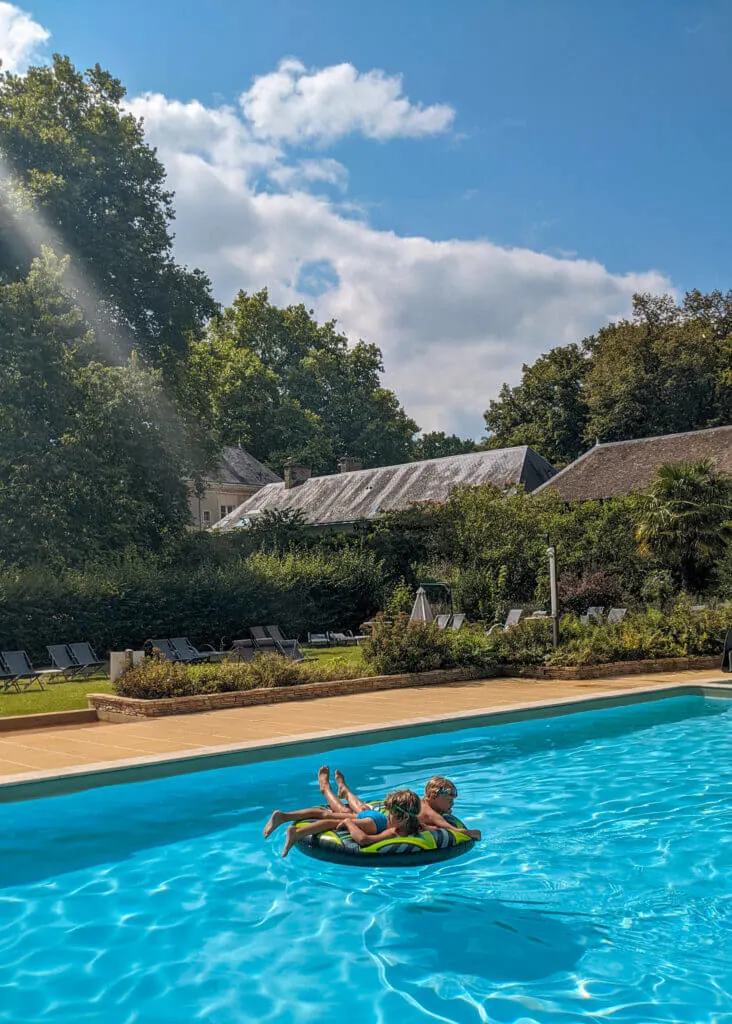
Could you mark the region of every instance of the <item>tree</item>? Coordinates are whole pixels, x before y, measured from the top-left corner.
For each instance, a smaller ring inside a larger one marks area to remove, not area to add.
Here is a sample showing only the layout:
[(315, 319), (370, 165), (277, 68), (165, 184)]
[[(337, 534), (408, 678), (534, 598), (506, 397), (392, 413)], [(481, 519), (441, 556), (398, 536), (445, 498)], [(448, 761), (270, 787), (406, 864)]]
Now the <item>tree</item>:
[(523, 366), (521, 384), (512, 388), (504, 384), (497, 400), (492, 400), (484, 416), (489, 436), (489, 447), (509, 447), (517, 445), (529, 445), (558, 467), (566, 464), (581, 453), (588, 412), (584, 392), (584, 382), (591, 365), (583, 348), (575, 343), (554, 349), (538, 358), (534, 364)]
[(636, 537), (641, 555), (655, 558), (661, 566), (673, 571), (687, 590), (699, 591), (708, 583), (715, 564), (725, 553), (732, 538), (732, 478), (716, 471), (713, 461), (709, 459), (696, 462), (685, 462), (662, 466), (647, 494), (639, 497)]
[(0, 471), (0, 545), (6, 560), (18, 565), (36, 562), (79, 564), (132, 545), (149, 550), (160, 546), (166, 537), (181, 531), (189, 519), (187, 497), (183, 479), (189, 470), (184, 437), (162, 393), (159, 378), (133, 360), (122, 366), (106, 366), (96, 360), (96, 340), (79, 310), (65, 296), (62, 285), (66, 262), (47, 251), (33, 263), (26, 279), (0, 286)]
[(0, 74), (0, 150), (14, 180), (0, 188), (0, 281), (21, 280), (39, 249), (39, 232), (48, 246), (73, 256), (78, 302), (92, 320), (100, 341), (102, 334), (158, 363), (169, 353), (185, 353), (188, 332), (197, 331), (216, 308), (205, 274), (180, 267), (172, 258), (172, 194), (164, 188), (165, 170), (144, 140), (142, 123), (123, 111), (124, 86), (97, 65), (82, 75), (67, 57), (55, 56), (50, 67), (31, 67), (26, 75)]
[(728, 423), (732, 417), (732, 293), (690, 291), (679, 306), (671, 296), (635, 295), (633, 318), (608, 325), (580, 343), (553, 349), (530, 365), (524, 365), (521, 383), (513, 388), (504, 383), (497, 400), (492, 401), (485, 415), (489, 447), (529, 444), (558, 467), (569, 462), (597, 440), (610, 441), (694, 430)]
[(477, 450), (477, 444), (471, 439), (464, 439), (455, 434), (448, 435), (443, 431), (426, 432), (414, 441), (414, 457), (418, 460), (424, 460), (469, 453)]
[(223, 444), (244, 443), (257, 457), (280, 469), (287, 459), (306, 462), (315, 472), (335, 471), (338, 459), (346, 454), (361, 459), (367, 466), (409, 461), (416, 424), (407, 417), (392, 392), (381, 387), (382, 357), (378, 347), (360, 342), (351, 347), (332, 322), (320, 325), (302, 304), (281, 309), (270, 303), (266, 289), (253, 295), (240, 291), (233, 304), (211, 321), (204, 339), (192, 346), (183, 393), (199, 404), (201, 418), (209, 416)]
[(726, 343), (703, 316), (688, 315), (670, 302), (652, 301), (646, 295), (636, 298), (636, 315), (633, 321), (626, 321), (604, 328), (586, 343), (592, 354), (592, 362), (583, 386), (588, 412), (584, 441), (589, 445), (596, 440), (611, 441), (700, 429), (717, 423), (730, 396), (722, 375)]

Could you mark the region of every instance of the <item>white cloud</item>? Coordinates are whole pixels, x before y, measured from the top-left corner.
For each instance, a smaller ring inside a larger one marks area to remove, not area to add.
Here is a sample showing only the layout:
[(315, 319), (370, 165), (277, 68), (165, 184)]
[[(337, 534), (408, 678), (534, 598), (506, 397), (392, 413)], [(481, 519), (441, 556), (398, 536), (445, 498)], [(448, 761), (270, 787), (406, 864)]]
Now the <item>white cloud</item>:
[(275, 168), (269, 172), (269, 177), (279, 185), (286, 189), (291, 189), (319, 182), (330, 184), (341, 190), (347, 187), (349, 175), (347, 169), (339, 162), (331, 158), (309, 159), (301, 161), (293, 166), (283, 165)]
[(33, 61), (38, 59), (43, 46), (50, 37), (50, 32), (36, 21), (28, 14), (13, 4), (0, 1), (0, 58), (3, 70), (14, 72), (23, 72)]
[(412, 103), (402, 93), (402, 76), (389, 76), (379, 69), (361, 73), (348, 62), (317, 70), (308, 70), (299, 61), (290, 59), (281, 62), (276, 71), (256, 78), (252, 87), (240, 97), (242, 109), (256, 136), (293, 143), (312, 142), (329, 142), (355, 132), (377, 140), (432, 135), (445, 131), (453, 121), (455, 110), (444, 103), (427, 106)]
[[(628, 313), (633, 292), (668, 290), (668, 281), (657, 272), (613, 274), (597, 262), (556, 257), (526, 249), (501, 247), (486, 240), (433, 240), (376, 229), (341, 202), (306, 192), (308, 182), (342, 186), (346, 172), (336, 161), (291, 159), (280, 145), (262, 138), (282, 138), (283, 124), (274, 133), (245, 120), (231, 107), (207, 108), (196, 102), (183, 104), (156, 94), (135, 99), (131, 107), (145, 118), (149, 139), (158, 146), (176, 194), (176, 248), (181, 259), (204, 268), (212, 277), (218, 297), (229, 302), (238, 288), (252, 290), (267, 285), (275, 303), (306, 301), (323, 318), (336, 317), (349, 336), (375, 342), (384, 352), (387, 386), (393, 387), (408, 411), (424, 429), (454, 430), (479, 436), (483, 411), (503, 381), (518, 382), (522, 365), (553, 346), (580, 339), (611, 318)], [(316, 298), (296, 290), (312, 277), (308, 269), (314, 265), (329, 266), (328, 284)]]

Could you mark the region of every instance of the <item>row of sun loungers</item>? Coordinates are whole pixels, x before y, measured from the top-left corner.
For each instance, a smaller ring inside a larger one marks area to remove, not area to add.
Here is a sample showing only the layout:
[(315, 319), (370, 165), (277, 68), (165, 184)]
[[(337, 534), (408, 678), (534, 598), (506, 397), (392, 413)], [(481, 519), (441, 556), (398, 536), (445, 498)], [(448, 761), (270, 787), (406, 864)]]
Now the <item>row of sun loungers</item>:
[(248, 629), (250, 637), (234, 640), (232, 646), (232, 652), (236, 653), (240, 660), (245, 661), (253, 660), (258, 654), (271, 654), (275, 653), (299, 662), (305, 659), (300, 649), (298, 640), (285, 638), (276, 624), (268, 626), (255, 626)]
[[(611, 608), (605, 617), (604, 613), (605, 609), (601, 606), (589, 607), (587, 613), (579, 617), (584, 624), (594, 622), (612, 624), (621, 622), (627, 613), (627, 608)], [(529, 616), (524, 617), (523, 609), (510, 609), (504, 624), (498, 623), (491, 626), (488, 631), (489, 635), (497, 630), (505, 631), (515, 626), (521, 621), (527, 621), (527, 619), (539, 619), (548, 617), (548, 613), (544, 611), (535, 611)]]
[(354, 635), (350, 629), (343, 631), (329, 631), (322, 633), (308, 633), (308, 645), (315, 647), (357, 645), (361, 640), (368, 639), (365, 634)]
[(52, 666), (41, 668), (35, 668), (25, 650), (0, 651), (0, 693), (12, 690), (19, 692), (26, 690), (38, 683), (40, 689), (44, 689), (44, 682), (52, 683), (77, 677), (85, 677), (97, 671), (104, 663), (98, 659), (90, 644), (84, 643), (47, 645)]

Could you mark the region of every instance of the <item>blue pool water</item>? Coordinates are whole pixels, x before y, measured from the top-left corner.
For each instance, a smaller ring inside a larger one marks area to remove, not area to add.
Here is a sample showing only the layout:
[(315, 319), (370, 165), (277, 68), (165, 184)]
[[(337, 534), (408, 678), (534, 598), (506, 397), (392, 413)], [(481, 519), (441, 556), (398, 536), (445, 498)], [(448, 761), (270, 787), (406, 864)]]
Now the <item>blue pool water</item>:
[[(412, 1024), (416, 1022), (678, 1022), (732, 1022), (732, 757), (732, 702), (686, 698), (549, 720), (435, 735), (271, 763), (215, 771), (0, 807), (0, 1021), (123, 1024), (343, 1021), (353, 1024)], [(278, 857), (283, 834), (264, 842), (260, 832), (271, 808), (306, 805), (317, 800), (315, 773), (321, 759), (342, 768), (363, 793), (377, 795), (398, 784), (418, 787), (434, 771), (454, 778), (460, 790), (456, 811), (484, 832), (485, 840), (464, 858), (422, 869), (335, 868), (293, 853), (285, 862)]]

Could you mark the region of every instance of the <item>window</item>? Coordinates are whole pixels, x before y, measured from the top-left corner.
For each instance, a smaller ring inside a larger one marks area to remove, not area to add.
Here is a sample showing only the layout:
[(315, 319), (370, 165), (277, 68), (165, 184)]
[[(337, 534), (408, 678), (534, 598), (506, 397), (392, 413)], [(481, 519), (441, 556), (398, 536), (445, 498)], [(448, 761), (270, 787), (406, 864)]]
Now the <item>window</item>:
[(227, 513), (227, 506), (221, 505), (220, 508), (220, 518), (224, 518), (224, 517)]
[(236, 506), (232, 505), (225, 506), (221, 504), (220, 509), (220, 514), (221, 512), (220, 518), (223, 518), (224, 516), (233, 512)]
[(202, 510), (202, 526), (209, 526), (211, 522), (211, 515), (209, 510)]

